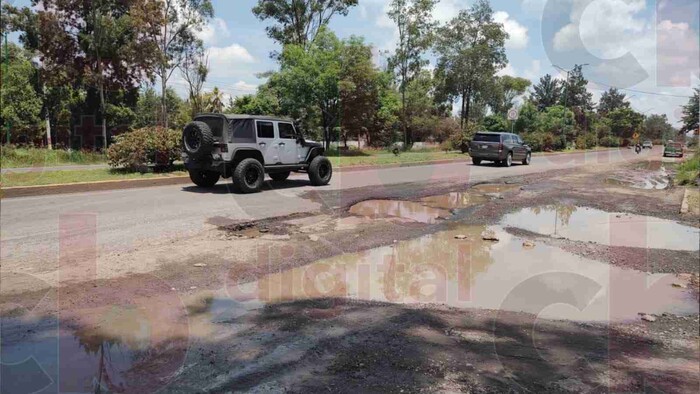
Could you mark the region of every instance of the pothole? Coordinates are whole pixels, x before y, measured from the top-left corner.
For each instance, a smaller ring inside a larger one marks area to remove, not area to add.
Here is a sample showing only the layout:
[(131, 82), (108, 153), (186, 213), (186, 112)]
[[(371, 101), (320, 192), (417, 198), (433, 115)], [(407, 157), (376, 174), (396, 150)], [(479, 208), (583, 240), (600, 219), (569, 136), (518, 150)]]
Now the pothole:
[(487, 194), (500, 194), (515, 190), (521, 187), (520, 185), (514, 184), (481, 184), (473, 187), (469, 190), (480, 193)]
[(433, 208), (417, 202), (392, 200), (367, 200), (354, 205), (350, 208), (349, 213), (356, 216), (365, 217), (373, 219), (397, 218), (419, 223), (432, 224), (440, 220), (449, 218), (452, 214), (447, 210), (443, 209)]
[(606, 179), (607, 183), (640, 189), (649, 190), (662, 190), (667, 189), (670, 185), (671, 180), (669, 175), (664, 167), (661, 167), (653, 171), (642, 169), (629, 170), (617, 172)]
[(486, 196), (462, 192), (451, 193), (442, 195), (426, 197), (421, 200), (422, 203), (431, 207), (441, 209), (463, 209), (472, 206), (485, 203), (487, 200)]
[[(683, 290), (672, 285), (680, 280), (672, 274), (653, 274), (620, 268), (574, 255), (556, 247), (528, 242), (508, 234), (501, 227), (459, 226), (452, 230), (357, 253), (340, 255), (305, 266), (265, 276), (258, 281), (228, 289), (230, 294), (245, 294), (247, 298), (271, 303), (324, 298), (342, 298), (408, 304), (440, 304), (460, 308), (482, 308), (532, 313), (544, 318), (588, 321), (635, 320), (639, 312), (654, 314), (668, 313), (689, 314), (697, 312), (698, 303)], [(485, 241), (483, 234), (490, 232), (497, 241)]]
[(620, 246), (656, 249), (696, 251), (700, 249), (700, 229), (682, 225), (676, 222), (659, 218), (622, 213), (611, 213), (591, 208), (579, 207), (571, 205), (561, 205), (527, 208), (511, 214), (505, 215), (501, 222), (503, 226), (519, 228), (543, 235), (610, 246)]

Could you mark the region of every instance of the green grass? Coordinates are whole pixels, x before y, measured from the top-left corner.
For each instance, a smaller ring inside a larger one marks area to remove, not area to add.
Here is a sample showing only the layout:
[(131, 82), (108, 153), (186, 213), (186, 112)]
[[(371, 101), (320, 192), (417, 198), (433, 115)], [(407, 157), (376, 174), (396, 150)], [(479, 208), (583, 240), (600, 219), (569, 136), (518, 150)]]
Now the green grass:
[(2, 174), (2, 187), (31, 186), (61, 184), (118, 180), (144, 179), (179, 176), (188, 175), (181, 169), (167, 173), (136, 173), (119, 170), (107, 169), (55, 171), (36, 173), (8, 173)]
[(100, 153), (85, 151), (70, 151), (59, 149), (50, 150), (41, 148), (21, 148), (9, 146), (3, 146), (0, 150), (0, 167), (5, 168), (44, 167), (71, 165), (101, 164), (105, 164), (107, 160), (106, 156)]
[(340, 157), (336, 152), (327, 155), (335, 167), (347, 167), (371, 165), (380, 165), (403, 164), (433, 161), (456, 159), (466, 159), (468, 157), (458, 152), (425, 151), (411, 152), (403, 152), (397, 156), (390, 152), (383, 150), (381, 151), (364, 151), (360, 154), (351, 151), (349, 155), (343, 154)]
[(676, 182), (680, 185), (695, 185), (697, 181), (700, 176), (700, 151), (697, 151), (693, 156), (679, 165), (677, 169)]

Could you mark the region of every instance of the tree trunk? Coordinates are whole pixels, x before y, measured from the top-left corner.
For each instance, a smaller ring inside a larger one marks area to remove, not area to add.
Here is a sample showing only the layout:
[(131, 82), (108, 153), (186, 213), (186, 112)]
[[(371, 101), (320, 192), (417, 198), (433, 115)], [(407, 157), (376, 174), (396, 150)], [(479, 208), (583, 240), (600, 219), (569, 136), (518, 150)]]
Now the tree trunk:
[(468, 90), (467, 88), (466, 100), (464, 116), (467, 126), (469, 121), (470, 108), (471, 102), (470, 104), (471, 98), (471, 88), (469, 88)]
[(166, 96), (167, 88), (167, 84), (166, 75), (167, 71), (164, 65), (161, 69), (162, 74), (161, 75), (161, 89), (162, 93), (161, 102), (161, 124), (167, 129), (169, 125), (168, 112)]
[(108, 146), (107, 139), (107, 132), (106, 115), (105, 104), (104, 87), (104, 83), (102, 80), (102, 72), (101, 61), (98, 57), (98, 68), (100, 76), (100, 109), (102, 120), (102, 132), (103, 144), (102, 149), (104, 150)]

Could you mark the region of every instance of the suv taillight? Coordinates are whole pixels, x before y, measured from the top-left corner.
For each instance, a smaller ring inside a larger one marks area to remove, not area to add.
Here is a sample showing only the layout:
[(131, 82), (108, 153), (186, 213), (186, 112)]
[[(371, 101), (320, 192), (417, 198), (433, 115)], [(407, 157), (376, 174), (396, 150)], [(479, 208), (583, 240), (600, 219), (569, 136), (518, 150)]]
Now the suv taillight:
[(225, 143), (217, 143), (219, 144), (215, 144), (215, 148), (216, 147), (220, 149), (222, 153), (227, 153), (228, 151), (228, 145)]
[(499, 153), (503, 151), (504, 147), (504, 145), (501, 141), (501, 143), (499, 143)]

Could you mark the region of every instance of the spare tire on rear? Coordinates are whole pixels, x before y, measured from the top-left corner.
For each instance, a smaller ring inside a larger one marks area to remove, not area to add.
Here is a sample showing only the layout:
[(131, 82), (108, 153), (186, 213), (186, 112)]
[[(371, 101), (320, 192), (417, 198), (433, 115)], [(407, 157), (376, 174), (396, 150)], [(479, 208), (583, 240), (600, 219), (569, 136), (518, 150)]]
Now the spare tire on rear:
[(211, 153), (215, 140), (212, 132), (209, 126), (205, 122), (194, 121), (185, 126), (182, 137), (182, 143), (183, 151), (193, 158), (202, 158)]

